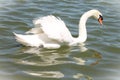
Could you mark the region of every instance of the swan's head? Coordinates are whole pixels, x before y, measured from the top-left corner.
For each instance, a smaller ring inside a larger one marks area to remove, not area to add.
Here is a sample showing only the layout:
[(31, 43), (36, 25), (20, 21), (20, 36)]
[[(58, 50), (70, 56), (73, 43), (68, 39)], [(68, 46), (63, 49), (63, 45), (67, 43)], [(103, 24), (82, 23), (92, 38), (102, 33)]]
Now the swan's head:
[(102, 13), (100, 11), (96, 10), (91, 10), (92, 14), (93, 12), (93, 17), (95, 17), (102, 26), (103, 20)]

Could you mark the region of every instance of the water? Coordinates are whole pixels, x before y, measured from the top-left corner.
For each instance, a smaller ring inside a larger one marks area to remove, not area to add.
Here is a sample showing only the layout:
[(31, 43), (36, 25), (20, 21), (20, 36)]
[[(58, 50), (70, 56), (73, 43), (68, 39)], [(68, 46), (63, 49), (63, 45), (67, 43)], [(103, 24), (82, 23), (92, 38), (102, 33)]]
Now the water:
[[(69, 0), (16, 0), (0, 0), (0, 80), (119, 80), (120, 78), (120, 53), (120, 34), (119, 36), (120, 30), (119, 24), (120, 22), (120, 17), (119, 13), (120, 13), (119, 1), (117, 0)], [(66, 24), (71, 32), (73, 36), (77, 36), (78, 30), (78, 24), (80, 16), (86, 11), (90, 10), (91, 9), (97, 9), (101, 11), (103, 15), (104, 19), (104, 25), (100, 26), (96, 20), (92, 19), (92, 18), (88, 20), (87, 24), (88, 38), (86, 42), (84, 47), (74, 46), (76, 47), (69, 47), (63, 46), (62, 48), (54, 50), (50, 50), (39, 48), (33, 48), (25, 47), (16, 42), (15, 40), (12, 32), (23, 33), (28, 30), (34, 26), (32, 22), (33, 19), (41, 16), (45, 16), (51, 14), (61, 17), (61, 19), (65, 21)]]

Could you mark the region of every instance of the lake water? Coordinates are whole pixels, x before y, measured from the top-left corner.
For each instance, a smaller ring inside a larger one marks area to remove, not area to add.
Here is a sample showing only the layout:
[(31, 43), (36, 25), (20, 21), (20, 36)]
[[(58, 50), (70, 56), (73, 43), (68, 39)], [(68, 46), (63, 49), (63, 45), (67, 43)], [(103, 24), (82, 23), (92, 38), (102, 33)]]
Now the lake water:
[[(120, 80), (120, 5), (120, 1), (118, 0), (0, 0), (0, 80)], [(103, 15), (104, 19), (104, 21), (103, 26), (100, 26), (98, 22), (92, 18), (90, 18), (87, 22), (87, 24), (88, 38), (83, 47), (77, 46), (72, 47), (68, 47), (64, 46), (59, 49), (51, 50), (40, 48), (35, 48), (25, 47), (21, 45), (15, 41), (14, 36), (12, 32), (23, 33), (30, 29), (30, 28), (34, 27), (32, 20), (39, 17), (44, 16), (51, 14), (58, 16), (64, 21), (71, 32), (73, 36), (78, 36), (78, 25), (79, 19), (82, 14), (91, 9), (97, 9), (101, 11)]]

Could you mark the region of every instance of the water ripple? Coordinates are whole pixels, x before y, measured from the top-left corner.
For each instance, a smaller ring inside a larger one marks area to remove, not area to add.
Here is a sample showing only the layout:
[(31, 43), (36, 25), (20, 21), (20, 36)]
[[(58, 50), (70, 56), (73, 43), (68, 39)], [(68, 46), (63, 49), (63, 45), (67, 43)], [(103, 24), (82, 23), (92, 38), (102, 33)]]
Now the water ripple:
[(38, 76), (42, 78), (63, 78), (64, 76), (64, 74), (58, 71), (23, 71), (25, 74), (33, 76)]
[[(119, 80), (119, 69), (120, 71), (119, 64), (120, 42), (119, 27), (120, 19), (119, 12), (120, 7), (119, 6), (119, 1), (115, 0), (116, 1), (108, 0), (70, 0), (72, 1), (64, 0), (11, 0), (0, 0), (0, 55), (0, 65), (1, 63), (0, 70), (0, 75), (3, 79), (1, 80), (19, 80), (17, 79), (26, 80), (38, 80), (41, 78), (47, 80), (52, 79), (52, 80), (56, 79), (71, 80), (102, 80), (100, 79), (109, 80)], [(76, 46), (72, 47), (68, 47), (64, 46), (62, 48), (55, 50), (50, 50), (39, 48), (34, 48), (24, 47), (18, 44), (15, 40), (12, 33), (13, 32), (23, 33), (30, 29), (28, 28), (34, 27), (32, 21), (35, 18), (52, 14), (59, 17), (65, 22), (67, 26), (70, 30), (73, 36), (77, 37), (78, 35), (78, 25), (80, 17), (82, 14), (91, 9), (96, 9), (100, 10), (103, 14), (104, 20), (104, 24), (103, 26), (99, 28), (99, 26), (95, 20), (93, 19), (89, 19), (87, 23), (88, 38), (84, 46), (85, 47)]]

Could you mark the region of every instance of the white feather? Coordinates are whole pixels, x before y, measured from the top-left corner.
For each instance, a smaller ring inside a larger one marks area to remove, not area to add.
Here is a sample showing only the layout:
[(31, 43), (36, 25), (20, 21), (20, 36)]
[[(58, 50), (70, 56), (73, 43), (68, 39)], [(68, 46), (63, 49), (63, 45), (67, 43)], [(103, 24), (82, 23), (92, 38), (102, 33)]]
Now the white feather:
[(59, 18), (54, 17), (56, 16), (50, 15), (48, 16), (47, 16), (34, 20), (34, 24), (38, 26), (39, 24), (40, 26), (40, 27), (47, 36), (52, 39), (56, 40), (60, 42), (71, 42), (72, 41), (72, 37), (70, 32), (63, 21)]
[[(75, 45), (79, 43), (82, 43), (86, 41), (87, 37), (86, 23), (88, 18), (92, 16), (93, 16), (97, 19), (99, 19), (99, 16), (102, 15), (98, 10), (91, 10), (83, 14), (79, 22), (79, 36), (76, 38), (72, 37), (71, 33), (70, 32), (63, 21), (59, 18), (56, 17), (52, 15), (50, 15), (40, 18), (34, 20), (33, 22), (35, 26), (35, 27), (26, 32), (26, 34), (24, 35), (14, 33), (16, 40), (22, 44), (28, 46), (33, 46), (37, 47), (42, 46), (45, 48), (53, 49), (54, 48), (58, 48), (62, 45), (61, 44), (67, 43), (66, 44), (70, 46)], [(33, 34), (28, 34), (31, 33)]]
[(45, 43), (40, 39), (39, 40), (39, 35), (23, 35), (14, 33), (14, 35), (17, 37), (15, 37), (17, 41), (24, 45), (29, 46), (35, 47), (39, 47), (41, 45)]

